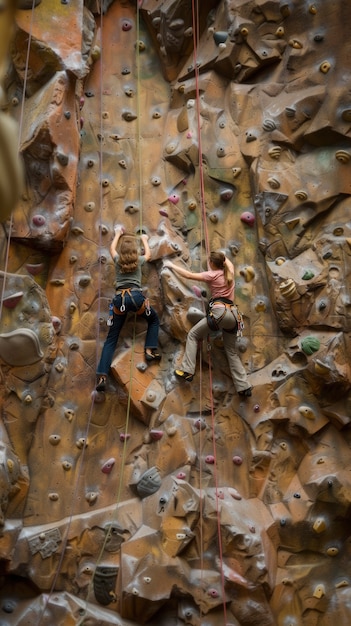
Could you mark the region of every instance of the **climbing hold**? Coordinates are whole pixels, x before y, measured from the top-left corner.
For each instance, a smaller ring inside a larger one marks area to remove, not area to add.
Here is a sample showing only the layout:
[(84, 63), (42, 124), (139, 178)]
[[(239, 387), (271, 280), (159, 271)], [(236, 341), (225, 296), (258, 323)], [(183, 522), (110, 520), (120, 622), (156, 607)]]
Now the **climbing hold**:
[(302, 280), (311, 280), (314, 276), (315, 275), (313, 271), (311, 270), (306, 270), (303, 275), (302, 278)]
[(232, 460), (234, 464), (235, 465), (239, 466), (241, 465), (243, 461), (242, 457), (241, 457), (237, 455), (236, 455), (234, 456), (233, 456)]
[(136, 118), (137, 120), (137, 114), (131, 111), (124, 111), (121, 116), (125, 121), (130, 122), (135, 120)]
[[(8, 296), (5, 296), (2, 301), (3, 306), (9, 309), (15, 308), (17, 305), (21, 300), (23, 296), (24, 295), (22, 291), (14, 293)], [(14, 332), (16, 331), (11, 331)]]
[(246, 131), (246, 142), (249, 143), (250, 143), (257, 140), (256, 134), (252, 131)]
[(317, 9), (315, 5), (313, 4), (309, 6), (309, 12), (314, 15), (317, 13)]
[(127, 19), (123, 19), (122, 24), (122, 31), (124, 31), (126, 32), (131, 30), (133, 26), (131, 20)]
[(269, 177), (267, 180), (267, 181), (269, 185), (272, 189), (278, 189), (280, 186), (280, 181), (275, 177)]
[(176, 194), (174, 193), (168, 196), (168, 200), (173, 204), (177, 204), (179, 201), (179, 196)]
[(95, 492), (88, 492), (85, 497), (86, 501), (91, 505), (95, 504), (96, 500), (97, 500), (98, 494)]
[(212, 588), (210, 589), (209, 589), (207, 593), (209, 593), (207, 594), (213, 598), (218, 598), (220, 594), (219, 593), (216, 589)]
[(294, 194), (297, 199), (301, 201), (306, 201), (308, 198), (308, 194), (303, 190), (299, 190), (294, 193)]
[(225, 148), (223, 146), (219, 146), (221, 147), (218, 147), (216, 153), (219, 158), (221, 158), (225, 156), (226, 154)]
[(38, 337), (31, 329), (22, 328), (6, 333), (0, 334), (0, 358), (6, 363), (11, 366), (26, 366), (31, 365), (39, 361), (44, 355), (41, 349)]
[(344, 234), (344, 230), (343, 227), (339, 226), (333, 230), (333, 235), (338, 237), (343, 235)]
[(58, 501), (59, 497), (59, 496), (56, 492), (53, 492), (49, 493), (49, 499), (52, 501)]
[(271, 119), (265, 119), (262, 124), (262, 128), (267, 132), (268, 132), (272, 131), (276, 129), (276, 123)]
[(49, 440), (50, 444), (55, 446), (59, 444), (61, 440), (61, 437), (58, 435), (54, 434), (49, 436)]
[(37, 214), (32, 217), (32, 222), (34, 225), (35, 226), (40, 227), (45, 225), (46, 223), (46, 219), (43, 215)]
[(314, 523), (313, 526), (313, 530), (318, 534), (325, 531), (327, 526), (326, 525), (324, 518), (317, 518)]
[(111, 457), (102, 465), (101, 470), (103, 473), (107, 474), (111, 473), (115, 463), (115, 458)]
[(339, 553), (339, 549), (337, 547), (333, 546), (334, 547), (329, 547), (327, 550), (327, 555), (333, 557), (338, 555)]
[(76, 442), (76, 447), (80, 449), (83, 449), (83, 447), (87, 447), (88, 445), (88, 443), (86, 439), (82, 437), (83, 438), (79, 438)]
[(316, 416), (314, 411), (308, 406), (304, 405), (301, 405), (298, 410), (299, 410), (299, 413), (304, 417), (308, 419), (315, 419)]
[(119, 437), (121, 442), (123, 442), (129, 439), (132, 436), (128, 433), (120, 433)]
[(206, 421), (202, 418), (199, 417), (194, 420), (194, 424), (197, 430), (202, 430), (206, 429)]
[(68, 461), (63, 461), (62, 464), (62, 466), (65, 471), (69, 471), (72, 467), (72, 464)]
[(279, 289), (282, 296), (289, 300), (294, 299), (298, 294), (295, 282), (293, 279), (286, 279), (288, 280), (284, 281), (279, 285)]
[(260, 406), (257, 404), (255, 404), (253, 408), (254, 412), (257, 413), (260, 411)]
[(75, 414), (74, 410), (67, 408), (64, 411), (64, 415), (66, 419), (70, 422), (72, 421), (75, 415)]
[(320, 584), (316, 586), (313, 592), (313, 597), (317, 598), (318, 599), (323, 598), (321, 597), (325, 596), (325, 588), (323, 584)]
[(310, 355), (319, 350), (320, 346), (320, 342), (316, 337), (312, 336), (309, 336), (304, 338), (301, 342), (301, 347), (304, 353), (308, 355)]
[(284, 27), (280, 26), (280, 28), (279, 26), (275, 32), (275, 35), (279, 38), (283, 37), (285, 33), (285, 31)]
[(92, 212), (95, 208), (95, 202), (90, 201), (84, 205), (84, 208), (86, 212)]
[(153, 441), (159, 441), (163, 436), (164, 432), (161, 430), (155, 429), (151, 429), (150, 432), (150, 436)]
[(138, 40), (135, 44), (135, 48), (140, 52), (141, 52), (145, 51), (146, 47), (145, 43), (141, 40)]
[(205, 458), (205, 463), (210, 464), (214, 464), (215, 462), (215, 457), (212, 455), (207, 455)]
[(159, 472), (156, 467), (151, 467), (150, 469), (146, 470), (139, 480), (136, 487), (138, 495), (142, 498), (151, 495), (156, 492), (160, 488), (161, 484), (161, 477)]
[(238, 491), (237, 490), (237, 489), (230, 487), (228, 487), (228, 491), (229, 495), (230, 495), (236, 500), (241, 500), (242, 498), (242, 497)]
[(209, 218), (211, 222), (215, 224), (218, 223), (218, 217), (217, 213), (213, 212), (209, 214)]
[(176, 476), (176, 478), (181, 480), (185, 480), (186, 476), (187, 475), (183, 472), (179, 472)]
[(242, 213), (240, 217), (241, 221), (249, 226), (253, 226), (255, 222), (255, 217), (251, 212), (247, 211), (246, 211)]
[(214, 32), (213, 33), (213, 37), (216, 44), (217, 45), (219, 45), (221, 43), (225, 43), (228, 37), (228, 33), (225, 31), (216, 31)]
[(282, 147), (280, 146), (274, 146), (268, 150), (268, 153), (271, 158), (274, 159), (278, 160), (280, 158), (282, 151)]
[(290, 39), (289, 42), (288, 42), (291, 47), (295, 49), (302, 49), (302, 43), (296, 39)]
[(326, 74), (330, 69), (331, 68), (331, 64), (327, 61), (323, 61), (319, 68), (321, 72)]
[(255, 277), (255, 271), (253, 267), (251, 266), (247, 266), (239, 271), (240, 275), (244, 278), (247, 283), (252, 281)]
[(226, 202), (232, 199), (234, 193), (233, 189), (226, 189), (221, 191), (220, 196), (221, 200), (225, 201)]
[(335, 154), (336, 159), (340, 162), (345, 164), (349, 162), (351, 158), (351, 156), (350, 152), (343, 150), (338, 150)]

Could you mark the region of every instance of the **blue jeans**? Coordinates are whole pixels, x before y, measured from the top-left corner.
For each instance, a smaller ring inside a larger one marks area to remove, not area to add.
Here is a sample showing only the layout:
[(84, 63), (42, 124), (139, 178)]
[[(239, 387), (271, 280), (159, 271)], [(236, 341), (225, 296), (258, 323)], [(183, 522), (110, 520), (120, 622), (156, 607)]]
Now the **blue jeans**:
[[(97, 367), (97, 374), (108, 375), (119, 336), (129, 312), (135, 312), (139, 310), (146, 298), (140, 289), (132, 290), (132, 299), (128, 293), (125, 293), (124, 299), (125, 311), (121, 314), (117, 314), (113, 311), (113, 324), (109, 327), (109, 331), (103, 347), (99, 363)], [(159, 320), (157, 313), (151, 306), (147, 313), (146, 309), (139, 317), (147, 320), (147, 332), (145, 340), (145, 348), (157, 348), (158, 344)], [(114, 297), (113, 303), (119, 311), (122, 304), (122, 296), (119, 294)]]

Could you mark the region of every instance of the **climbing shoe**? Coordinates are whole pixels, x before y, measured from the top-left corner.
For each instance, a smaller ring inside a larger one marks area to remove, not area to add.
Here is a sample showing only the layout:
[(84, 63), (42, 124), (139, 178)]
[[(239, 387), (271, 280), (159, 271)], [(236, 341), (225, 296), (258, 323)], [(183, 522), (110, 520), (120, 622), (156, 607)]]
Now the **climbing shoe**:
[(252, 395), (252, 387), (250, 387), (246, 389), (238, 392), (238, 395), (244, 397), (251, 397)]
[(96, 387), (96, 391), (101, 392), (101, 391), (105, 391), (106, 385), (106, 376), (101, 375), (101, 376), (98, 377), (98, 381)]
[(146, 360), (151, 362), (154, 361), (160, 361), (161, 359), (161, 354), (156, 350), (158, 349), (151, 349), (151, 351), (149, 352), (145, 351), (145, 358)]
[(174, 372), (175, 376), (179, 379), (184, 381), (191, 382), (193, 379), (193, 375), (182, 370), (178, 369), (177, 368)]

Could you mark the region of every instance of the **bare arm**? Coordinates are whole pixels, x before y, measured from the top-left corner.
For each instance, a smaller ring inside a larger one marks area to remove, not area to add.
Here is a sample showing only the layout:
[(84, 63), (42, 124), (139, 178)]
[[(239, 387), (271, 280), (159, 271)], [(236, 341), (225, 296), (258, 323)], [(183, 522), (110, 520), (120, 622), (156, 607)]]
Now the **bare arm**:
[(225, 265), (232, 276), (232, 277), (234, 281), (234, 266), (232, 262), (226, 257), (225, 258)]
[(114, 260), (117, 254), (117, 248), (118, 242), (120, 238), (123, 233), (123, 229), (121, 228), (116, 228), (115, 230), (115, 234), (110, 246), (110, 253), (113, 260)]
[(168, 260), (164, 263), (164, 266), (169, 268), (175, 271), (176, 273), (185, 278), (193, 280), (204, 281), (203, 276), (202, 278), (202, 273), (198, 273), (192, 272), (188, 270), (187, 269), (177, 265)]
[(149, 261), (151, 257), (151, 253), (148, 242), (148, 235), (147, 235), (143, 233), (141, 236), (141, 240), (143, 244), (144, 250), (144, 254), (146, 261)]

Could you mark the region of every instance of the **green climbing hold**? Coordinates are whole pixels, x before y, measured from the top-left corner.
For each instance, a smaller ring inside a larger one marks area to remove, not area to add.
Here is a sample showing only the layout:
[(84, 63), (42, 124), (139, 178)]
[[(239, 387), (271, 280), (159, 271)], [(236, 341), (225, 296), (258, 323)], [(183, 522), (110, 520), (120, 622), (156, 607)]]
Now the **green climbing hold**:
[(309, 280), (313, 278), (314, 276), (314, 272), (311, 270), (306, 270), (302, 277), (303, 280)]
[(320, 346), (320, 342), (316, 337), (312, 336), (308, 336), (301, 341), (301, 347), (303, 351), (306, 355), (310, 355), (319, 350)]

